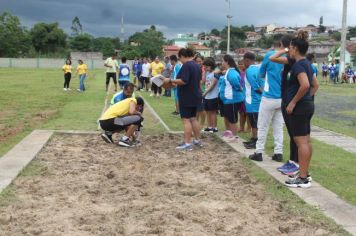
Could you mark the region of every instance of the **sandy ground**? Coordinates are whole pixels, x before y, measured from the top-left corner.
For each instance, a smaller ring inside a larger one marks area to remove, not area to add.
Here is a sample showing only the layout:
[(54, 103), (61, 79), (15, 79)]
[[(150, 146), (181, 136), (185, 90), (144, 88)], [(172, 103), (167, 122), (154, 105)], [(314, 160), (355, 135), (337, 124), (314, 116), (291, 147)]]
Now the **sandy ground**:
[(264, 191), (249, 175), (239, 159), (239, 155), (214, 137), (203, 139), (206, 147), (189, 152), (178, 152), (173, 148), (181, 140), (179, 135), (162, 135), (142, 137), (144, 145), (138, 148), (127, 149), (105, 143), (96, 135), (87, 136), (73, 135), (56, 135), (37, 157), (41, 167), (38, 174), (30, 177), (19, 176), (14, 183), (17, 200), (8, 206), (0, 208), (0, 235), (145, 235), (313, 235), (321, 229), (306, 223), (300, 218), (286, 213), (281, 204), (271, 199)]

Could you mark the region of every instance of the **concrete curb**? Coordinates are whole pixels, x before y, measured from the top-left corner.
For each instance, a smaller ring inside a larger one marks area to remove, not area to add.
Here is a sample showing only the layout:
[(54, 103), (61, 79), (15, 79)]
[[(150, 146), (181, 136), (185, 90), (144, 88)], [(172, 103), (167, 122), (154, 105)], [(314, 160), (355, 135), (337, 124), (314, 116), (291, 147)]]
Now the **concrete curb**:
[(6, 187), (12, 183), (12, 182), (18, 175), (37, 155), (47, 143), (52, 135), (53, 135), (53, 131), (41, 130), (35, 130), (26, 137), (2, 157), (0, 159), (0, 192), (2, 192)]
[[(352, 235), (356, 235), (356, 207), (346, 202), (334, 193), (328, 190), (313, 180), (311, 188), (308, 189), (292, 188), (289, 189), (298, 196), (308, 204), (312, 206), (316, 207), (321, 210), (324, 214), (332, 219), (341, 226)], [(279, 173), (279, 172), (275, 169), (283, 164), (274, 161), (269, 157), (264, 157), (264, 162), (252, 162), (264, 170), (268, 173), (274, 178), (278, 181), (283, 184), (287, 177)], [(227, 142), (220, 137), (218, 137), (230, 146), (236, 151), (240, 153), (245, 157), (248, 158), (248, 156), (254, 153), (254, 150), (248, 150), (243, 147), (242, 142), (245, 140), (238, 140), (238, 142), (232, 143)]]

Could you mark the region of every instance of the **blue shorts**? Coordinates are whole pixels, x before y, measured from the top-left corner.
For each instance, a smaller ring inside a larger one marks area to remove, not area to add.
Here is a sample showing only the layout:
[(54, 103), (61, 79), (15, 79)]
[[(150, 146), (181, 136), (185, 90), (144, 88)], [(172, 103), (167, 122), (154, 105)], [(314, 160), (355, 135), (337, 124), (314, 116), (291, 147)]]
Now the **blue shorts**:
[(179, 98), (178, 97), (178, 93), (177, 88), (173, 88), (173, 90), (175, 102), (178, 102)]
[(120, 88), (125, 88), (123, 87), (131, 81), (124, 80), (120, 80), (118, 81), (119, 83)]

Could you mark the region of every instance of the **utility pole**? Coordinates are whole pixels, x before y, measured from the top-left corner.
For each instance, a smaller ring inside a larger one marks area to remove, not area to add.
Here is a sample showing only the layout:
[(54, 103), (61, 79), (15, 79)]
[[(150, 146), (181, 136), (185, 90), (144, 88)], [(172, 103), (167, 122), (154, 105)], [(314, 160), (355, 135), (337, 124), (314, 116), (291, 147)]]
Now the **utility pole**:
[(343, 5), (342, 24), (341, 40), (340, 57), (340, 65), (339, 74), (339, 78), (341, 78), (343, 72), (344, 74), (345, 70), (345, 56), (346, 44), (347, 26), (347, 0), (343, 0)]
[(228, 25), (227, 40), (227, 54), (230, 54), (230, 24), (232, 16), (230, 14), (230, 9), (231, 5), (230, 0), (226, 0), (228, 3), (228, 8), (227, 21)]

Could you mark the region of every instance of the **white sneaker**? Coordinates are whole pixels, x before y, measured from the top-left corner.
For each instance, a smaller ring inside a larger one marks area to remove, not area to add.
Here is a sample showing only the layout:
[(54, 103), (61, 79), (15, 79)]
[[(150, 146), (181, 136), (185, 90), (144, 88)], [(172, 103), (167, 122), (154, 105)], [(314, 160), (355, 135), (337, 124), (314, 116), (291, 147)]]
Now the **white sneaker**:
[(71, 89), (69, 88), (66, 89), (69, 91), (71, 91)]
[(67, 88), (63, 88), (64, 91), (67, 91)]
[(153, 97), (155, 95), (152, 93), (151, 92), (150, 97)]
[(79, 92), (81, 92), (81, 90), (79, 89), (76, 90)]

